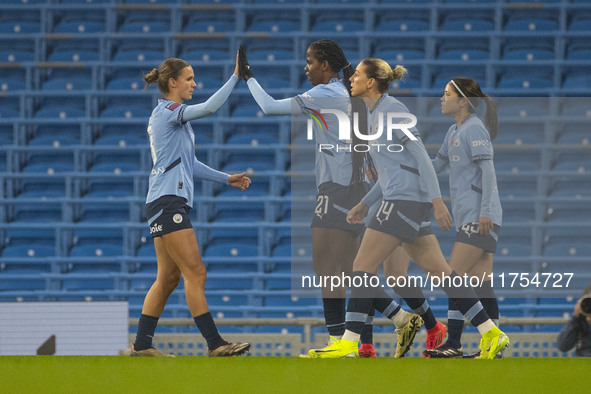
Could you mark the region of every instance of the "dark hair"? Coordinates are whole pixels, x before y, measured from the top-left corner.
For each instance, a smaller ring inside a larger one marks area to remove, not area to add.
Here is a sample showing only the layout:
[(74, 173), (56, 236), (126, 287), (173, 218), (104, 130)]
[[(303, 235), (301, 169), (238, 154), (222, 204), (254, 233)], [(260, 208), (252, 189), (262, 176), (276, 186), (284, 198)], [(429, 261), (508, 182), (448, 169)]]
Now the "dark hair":
[(396, 80), (403, 78), (407, 73), (407, 71), (405, 67), (398, 65), (393, 69), (391, 67), (386, 61), (378, 58), (367, 58), (362, 61), (362, 63), (365, 67), (365, 72), (368, 77), (376, 80), (378, 84), (378, 89), (380, 93), (384, 93), (388, 91), (390, 82)]
[[(333, 72), (338, 74), (341, 70), (343, 74), (343, 83), (351, 96), (351, 86), (350, 79), (355, 71), (353, 67), (347, 59), (344, 53), (338, 44), (332, 40), (324, 39), (310, 43), (308, 49), (314, 58), (321, 62), (326, 61)], [(365, 179), (365, 174), (363, 170), (364, 164), (365, 153), (353, 150), (352, 155), (352, 169), (351, 184), (354, 185), (363, 183)], [(361, 133), (367, 134), (366, 115), (365, 104), (360, 100), (352, 100), (352, 111), (359, 114), (359, 126)], [(352, 140), (352, 144), (355, 145), (363, 143), (353, 132)]]
[(177, 79), (183, 69), (190, 66), (190, 64), (182, 59), (174, 58), (169, 58), (162, 63), (158, 69), (155, 68), (149, 73), (144, 76), (144, 80), (146, 83), (145, 88), (147, 88), (150, 84), (157, 83), (158, 89), (164, 94), (169, 93), (168, 82), (170, 78)]
[(484, 99), (486, 103), (486, 111), (484, 117), (484, 122), (490, 134), (491, 141), (495, 139), (498, 133), (498, 120), (496, 103), (489, 97), (483, 93), (478, 83), (471, 78), (463, 77), (459, 77), (452, 79), (461, 91), (462, 92), (458, 92), (454, 84), (450, 84), (460, 97), (466, 97), (472, 105), (467, 108), (470, 113), (475, 113), (475, 108), (479, 105), (482, 99)]

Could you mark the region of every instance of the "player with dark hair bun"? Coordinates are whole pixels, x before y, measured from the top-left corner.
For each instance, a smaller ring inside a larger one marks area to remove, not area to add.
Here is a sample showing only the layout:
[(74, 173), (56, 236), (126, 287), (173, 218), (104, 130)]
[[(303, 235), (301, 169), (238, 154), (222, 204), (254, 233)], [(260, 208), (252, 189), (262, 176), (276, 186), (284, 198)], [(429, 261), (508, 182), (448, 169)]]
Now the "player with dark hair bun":
[(188, 106), (182, 102), (191, 99), (195, 85), (193, 68), (184, 60), (173, 58), (164, 61), (158, 69), (154, 69), (144, 77), (147, 85), (157, 83), (159, 89), (164, 96), (153, 111), (149, 121), (148, 132), (153, 163), (146, 202), (146, 213), (157, 257), (157, 273), (156, 280), (146, 295), (138, 325), (136, 339), (131, 350), (131, 356), (152, 357), (169, 357), (151, 346), (157, 324), (168, 298), (183, 276), (187, 304), (198, 328), (206, 340), (210, 357), (226, 357), (246, 353), (251, 345), (247, 343), (230, 343), (223, 340), (219, 333), (209, 310), (205, 296), (206, 272), (189, 215), (193, 202), (193, 177), (225, 184), (244, 190), (250, 186), (250, 180), (244, 173), (231, 175), (215, 170), (200, 162), (195, 156), (194, 132), (189, 121), (211, 115), (223, 104), (238, 81), (238, 57), (234, 73), (226, 83), (204, 103)]

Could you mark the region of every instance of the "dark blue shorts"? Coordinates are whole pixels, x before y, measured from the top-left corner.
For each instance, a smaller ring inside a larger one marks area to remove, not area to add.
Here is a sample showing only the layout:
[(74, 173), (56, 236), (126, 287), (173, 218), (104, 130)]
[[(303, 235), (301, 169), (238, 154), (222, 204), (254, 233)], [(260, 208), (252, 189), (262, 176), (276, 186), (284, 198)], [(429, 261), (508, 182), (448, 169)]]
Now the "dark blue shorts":
[(192, 228), (192, 224), (189, 216), (190, 208), (186, 203), (184, 198), (172, 195), (167, 195), (159, 198), (150, 203), (146, 204), (146, 214), (148, 221), (151, 236), (156, 237), (160, 236), (183, 229)]
[(459, 242), (471, 245), (482, 249), (486, 252), (492, 253), (496, 252), (498, 236), (501, 227), (493, 223), (493, 228), (488, 236), (482, 236), (478, 230), (478, 222), (473, 222), (462, 225), (457, 233), (456, 242)]
[(346, 219), (349, 210), (359, 203), (369, 189), (369, 185), (367, 184), (345, 186), (331, 182), (327, 182), (319, 185), (319, 192), (317, 196), (315, 209), (311, 227), (338, 229), (349, 231), (357, 235), (363, 231), (364, 227), (362, 224), (349, 224)]
[(396, 237), (407, 243), (411, 243), (415, 241), (417, 237), (432, 234), (431, 222), (432, 210), (432, 204), (402, 200), (383, 200), (376, 214), (369, 221), (368, 228), (388, 234)]

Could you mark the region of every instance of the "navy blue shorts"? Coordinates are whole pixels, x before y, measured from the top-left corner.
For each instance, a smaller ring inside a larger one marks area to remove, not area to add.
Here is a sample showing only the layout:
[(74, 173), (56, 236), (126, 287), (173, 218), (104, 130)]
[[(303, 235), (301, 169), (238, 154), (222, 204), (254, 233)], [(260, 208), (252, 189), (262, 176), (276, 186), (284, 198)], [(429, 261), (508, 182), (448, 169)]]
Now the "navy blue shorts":
[(367, 184), (345, 186), (331, 182), (327, 182), (320, 185), (316, 201), (316, 205), (312, 222), (311, 227), (338, 229), (349, 231), (357, 235), (363, 231), (364, 227), (362, 224), (349, 224), (346, 219), (349, 210), (359, 203), (369, 189), (369, 185)]
[(498, 236), (500, 231), (500, 226), (493, 224), (493, 228), (488, 236), (482, 236), (479, 232), (478, 227), (478, 222), (473, 222), (462, 225), (457, 233), (456, 242), (459, 242), (471, 245), (482, 249), (486, 252), (492, 253), (496, 252)]
[(151, 236), (156, 237), (160, 236), (183, 229), (192, 228), (192, 224), (189, 216), (190, 208), (186, 203), (184, 198), (172, 195), (167, 195), (159, 198), (150, 203), (146, 204), (146, 214), (148, 221)]
[(402, 200), (383, 200), (376, 213), (369, 221), (368, 228), (388, 234), (396, 237), (407, 243), (411, 243), (415, 241), (417, 237), (432, 234), (431, 222), (432, 210), (432, 204)]

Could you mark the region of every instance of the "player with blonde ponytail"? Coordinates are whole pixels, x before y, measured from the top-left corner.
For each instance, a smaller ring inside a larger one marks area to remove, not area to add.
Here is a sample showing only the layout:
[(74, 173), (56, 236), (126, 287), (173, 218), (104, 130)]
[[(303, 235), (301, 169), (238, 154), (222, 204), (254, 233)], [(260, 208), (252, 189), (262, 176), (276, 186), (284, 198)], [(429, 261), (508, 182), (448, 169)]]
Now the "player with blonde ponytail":
[[(400, 129), (393, 129), (391, 133), (379, 133), (374, 141), (374, 148), (369, 151), (378, 174), (378, 182), (359, 204), (352, 208), (347, 217), (348, 223), (360, 223), (367, 214), (370, 206), (381, 199), (381, 204), (375, 216), (371, 217), (353, 265), (353, 282), (365, 284), (352, 288), (347, 310), (346, 329), (342, 339), (327, 347), (321, 358), (358, 357), (357, 344), (365, 317), (370, 312), (377, 288), (371, 285), (384, 259), (400, 246), (431, 277), (440, 279), (441, 288), (455, 301), (460, 311), (478, 330), (482, 335), (479, 358), (491, 359), (509, 344), (509, 338), (492, 322), (470, 285), (462, 281), (457, 285), (459, 276), (447, 263), (431, 228), (431, 216), (433, 209), (435, 218), (443, 231), (449, 231), (453, 221), (441, 197), (437, 175), (416, 128), (411, 127), (407, 130), (413, 134), (413, 139)], [(369, 109), (368, 126), (370, 135), (377, 131), (372, 128), (383, 122), (380, 118), (388, 113), (408, 113), (406, 106), (387, 94), (390, 82), (395, 78), (405, 74), (401, 68), (393, 69), (381, 59), (367, 58), (360, 63), (351, 79), (351, 96), (362, 97)], [(377, 147), (396, 142), (403, 147), (403, 151), (391, 152)], [(410, 117), (410, 112), (408, 118), (398, 114), (399, 124)]]

